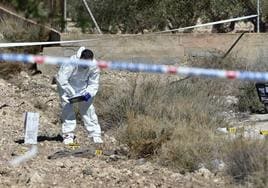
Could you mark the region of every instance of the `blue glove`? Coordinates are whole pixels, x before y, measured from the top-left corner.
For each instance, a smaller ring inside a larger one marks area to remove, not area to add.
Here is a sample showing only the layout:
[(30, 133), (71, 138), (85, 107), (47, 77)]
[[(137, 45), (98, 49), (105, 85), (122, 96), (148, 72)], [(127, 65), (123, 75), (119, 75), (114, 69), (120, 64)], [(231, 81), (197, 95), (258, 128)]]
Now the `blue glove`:
[(89, 101), (89, 100), (91, 97), (90, 93), (87, 92), (83, 94), (83, 100), (85, 101)]

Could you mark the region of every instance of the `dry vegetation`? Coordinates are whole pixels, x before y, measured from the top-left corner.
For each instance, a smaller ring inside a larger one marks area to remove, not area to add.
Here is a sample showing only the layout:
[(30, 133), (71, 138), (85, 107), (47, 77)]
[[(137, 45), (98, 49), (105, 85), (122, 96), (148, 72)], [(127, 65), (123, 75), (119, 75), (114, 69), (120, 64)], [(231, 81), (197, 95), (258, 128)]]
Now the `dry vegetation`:
[(233, 141), (226, 145), (227, 146), (226, 151), (226, 159), (228, 167), (226, 172), (233, 177), (235, 181), (244, 185), (250, 183), (256, 187), (266, 187), (268, 183), (268, 145), (267, 141), (249, 140), (241, 138)]
[[(201, 165), (211, 170), (215, 170), (211, 161), (218, 160), (223, 160), (227, 163), (226, 175), (230, 175), (235, 182), (246, 186), (250, 183), (259, 187), (263, 187), (267, 186), (268, 162), (268, 146), (266, 141), (251, 141), (242, 139), (228, 140), (215, 132), (216, 128), (221, 127), (228, 127), (228, 123), (225, 119), (223, 112), (236, 109), (246, 111), (250, 110), (250, 107), (257, 106), (252, 99), (256, 99), (254, 92), (253, 83), (243, 83), (235, 81), (217, 80), (198, 78), (191, 78), (181, 81), (177, 80), (172, 76), (125, 73), (128, 74), (124, 80), (111, 80), (112, 84), (103, 84), (96, 100), (98, 113), (105, 130), (114, 129), (117, 133), (117, 137), (120, 142), (128, 145), (130, 149), (129, 156), (133, 158), (149, 158), (162, 164), (174, 168), (178, 169), (182, 172), (192, 171), (197, 170)], [(35, 31), (11, 21), (7, 23), (2, 21), (0, 31), (4, 36), (6, 40), (15, 41), (22, 39), (26, 41), (37, 40), (40, 35), (40, 31)], [(224, 61), (216, 59), (212, 59), (197, 62), (200, 67), (222, 68), (229, 69), (247, 67), (236, 62)], [(18, 64), (12, 64), (0, 63), (0, 76), (5, 79), (21, 71), (24, 67)], [(224, 98), (228, 95), (239, 96), (239, 102), (237, 106), (230, 106), (226, 104)], [(25, 49), (15, 49), (14, 51), (21, 52), (25, 52)], [(36, 103), (37, 108), (42, 108), (42, 104)], [(33, 52), (37, 49), (32, 49), (27, 52)]]
[[(45, 32), (41, 29), (37, 29), (36, 27), (32, 27), (28, 25), (24, 22), (18, 19), (13, 18), (9, 18), (4, 16), (0, 18), (0, 32), (2, 39), (0, 40), (7, 42), (20, 42), (39, 41), (46, 40), (48, 37), (48, 33), (43, 33)], [(22, 71), (29, 71), (34, 74), (36, 70), (37, 70), (35, 66), (26, 64), (5, 62), (0, 62), (0, 77), (6, 79), (8, 79), (12, 77), (12, 75), (20, 73)], [(20, 53), (26, 53), (35, 54), (40, 52), (42, 47), (38, 46), (34, 46), (32, 47), (24, 47), (4, 48), (0, 48), (0, 52), (3, 53), (13, 53), (11, 52)]]
[[(219, 144), (217, 145), (218, 136), (214, 134), (214, 129), (218, 127), (227, 125), (219, 112), (224, 109), (224, 105), (214, 98), (214, 94), (201, 88), (210, 84), (211, 80), (192, 79), (174, 84), (168, 77), (143, 75), (138, 77), (134, 83), (130, 84), (129, 89), (119, 87), (115, 90), (118, 94), (112, 95), (105, 101), (106, 111), (100, 111), (101, 116), (106, 117), (106, 122), (111, 122), (115, 125), (119, 125), (119, 139), (123, 142), (128, 144), (132, 151), (132, 155), (138, 157), (159, 156), (164, 164), (174, 165), (174, 162), (180, 168), (191, 171), (196, 170), (201, 163), (208, 163), (214, 157)], [(105, 114), (101, 113), (108, 112)]]
[[(103, 83), (100, 91), (96, 100), (96, 106), (100, 120), (105, 130), (113, 129), (117, 134), (117, 138), (122, 144), (127, 144), (130, 149), (129, 158), (148, 158), (163, 165), (178, 170), (182, 173), (188, 172), (192, 172), (203, 166), (213, 171), (218, 172), (212, 162), (216, 160), (223, 160), (226, 165), (226, 176), (231, 176), (233, 179), (233, 184), (240, 184), (240, 186), (256, 185), (256, 187), (265, 187), (267, 184), (267, 165), (268, 147), (267, 142), (261, 141), (252, 141), (241, 139), (229, 140), (215, 132), (216, 128), (229, 126), (223, 113), (227, 111), (241, 108), (242, 102), (238, 103), (241, 107), (227, 105), (224, 100), (224, 96), (229, 95), (239, 95), (247, 99), (251, 97), (246, 90), (238, 90), (242, 87), (246, 88), (246, 84), (242, 84), (241, 82), (198, 78), (191, 78), (181, 81), (176, 80), (173, 76), (166, 76), (142, 74), (126, 73), (127, 75), (123, 80), (119, 79), (111, 80), (111, 84)], [(8, 64), (0, 64), (3, 66), (1, 70), (1, 77), (5, 69), (9, 69)], [(10, 68), (16, 74), (21, 68)], [(37, 108), (41, 107), (42, 103), (35, 103)], [(244, 109), (249, 110), (248, 106), (244, 105)], [(12, 74), (9, 70), (9, 76)]]
[[(15, 18), (11, 18), (3, 16), (4, 17), (0, 17), (0, 32), (2, 36), (2, 40), (8, 42), (20, 42), (43, 41), (47, 41), (49, 37), (48, 34), (45, 30), (40, 27), (33, 27), (25, 22)], [(40, 52), (42, 47), (38, 46), (34, 46), (32, 47), (20, 47), (10, 48), (6, 50), (1, 49), (1, 52), (9, 51), (10, 52), (14, 51), (18, 53), (28, 53), (35, 54)]]
[[(104, 86), (99, 94), (97, 101), (98, 101), (99, 113), (108, 128), (118, 125), (117, 136), (120, 142), (127, 144), (131, 150), (130, 156), (136, 158), (141, 158), (148, 157), (160, 163), (180, 170), (181, 172), (194, 171), (203, 166), (213, 171), (216, 171), (213, 161), (218, 160), (223, 160), (226, 164), (226, 176), (230, 175), (233, 179), (235, 184), (249, 185), (245, 183), (252, 183), (261, 187), (267, 184), (267, 151), (268, 147), (267, 142), (259, 141), (258, 142), (240, 139), (229, 140), (215, 132), (216, 128), (229, 126), (225, 116), (223, 112), (233, 111), (237, 110), (250, 111), (252, 106), (256, 106), (256, 102), (258, 102), (254, 88), (254, 83), (247, 83), (236, 81), (217, 80), (211, 79), (191, 78), (181, 81), (174, 81), (174, 77), (160, 75), (128, 74), (129, 81), (122, 83), (115, 81), (114, 85)], [(236, 69), (246, 66), (250, 69), (250, 65), (243, 65), (236, 62), (219, 61), (216, 67), (214, 63), (215, 59), (201, 62), (201, 66), (229, 69)], [(227, 95), (237, 96), (239, 100), (238, 104), (228, 105), (224, 102)]]

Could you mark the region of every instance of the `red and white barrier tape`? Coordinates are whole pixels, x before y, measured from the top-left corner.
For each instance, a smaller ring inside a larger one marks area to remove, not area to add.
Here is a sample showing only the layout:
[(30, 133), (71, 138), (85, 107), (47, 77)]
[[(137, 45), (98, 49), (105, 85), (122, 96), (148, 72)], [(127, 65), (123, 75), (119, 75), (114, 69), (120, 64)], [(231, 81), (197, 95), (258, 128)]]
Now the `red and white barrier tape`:
[(30, 55), (20, 54), (0, 54), (0, 61), (15, 62), (29, 63), (46, 64), (59, 65), (64, 63), (69, 64), (75, 63), (81, 65), (86, 66), (84, 65), (91, 66), (97, 66), (101, 69), (116, 70), (136, 72), (158, 73), (163, 74), (172, 74), (177, 75), (205, 77), (217, 78), (221, 78), (234, 80), (235, 79), (239, 80), (258, 81), (268, 81), (268, 72), (252, 72), (248, 71), (228, 70), (210, 69), (187, 67), (178, 67), (165, 65), (147, 64), (143, 64), (139, 63), (135, 64), (126, 62), (99, 61), (93, 62), (95, 61), (77, 60), (66, 58), (59, 57), (41, 56)]

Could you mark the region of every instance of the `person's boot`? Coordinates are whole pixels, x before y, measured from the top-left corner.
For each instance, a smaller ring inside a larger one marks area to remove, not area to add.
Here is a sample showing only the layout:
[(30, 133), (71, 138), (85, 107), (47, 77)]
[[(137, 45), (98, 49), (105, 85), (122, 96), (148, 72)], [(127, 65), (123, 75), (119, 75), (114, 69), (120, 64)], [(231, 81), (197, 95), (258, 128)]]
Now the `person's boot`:
[(66, 145), (73, 144), (74, 142), (74, 134), (72, 133), (67, 133), (69, 134), (65, 134), (63, 137), (63, 143)]

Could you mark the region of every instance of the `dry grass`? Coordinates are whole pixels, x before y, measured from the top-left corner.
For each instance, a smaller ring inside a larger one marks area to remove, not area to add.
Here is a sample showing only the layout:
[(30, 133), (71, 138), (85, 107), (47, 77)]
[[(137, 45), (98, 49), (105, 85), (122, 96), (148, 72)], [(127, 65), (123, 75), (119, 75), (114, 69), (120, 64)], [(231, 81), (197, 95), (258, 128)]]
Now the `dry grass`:
[(245, 183), (249, 182), (255, 186), (253, 187), (267, 187), (268, 183), (268, 145), (267, 141), (251, 140), (242, 139), (238, 139), (226, 145), (227, 147), (226, 157), (227, 167), (227, 173), (233, 177), (236, 182), (245, 184)]
[[(2, 40), (6, 42), (20, 42), (39, 41), (45, 38), (48, 36), (39, 29), (31, 27), (22, 21), (18, 19), (11, 18), (5, 17), (1, 17), (0, 20), (0, 32), (3, 38)], [(7, 79), (11, 78), (13, 74), (14, 75), (19, 73), (24, 70), (25, 71), (33, 71), (33, 65), (29, 64), (26, 65), (21, 63), (10, 63), (0, 62), (0, 77), (6, 79)], [(34, 54), (40, 52), (42, 47), (38, 46), (34, 46), (32, 47), (26, 47), (6, 48), (2, 48), (0, 49), (0, 53), (8, 53), (12, 52), (19, 53), (30, 53)]]
[[(3, 36), (3, 40), (7, 42), (28, 42), (43, 41), (48, 39), (48, 33), (45, 32), (42, 28), (34, 27), (31, 26), (21, 20), (14, 18), (10, 18), (4, 16), (0, 18), (0, 32)], [(41, 51), (41, 47), (39, 46), (35, 46), (31, 47), (23, 47), (9, 48), (8, 51), (20, 53), (30, 53), (34, 54)]]
[[(154, 75), (141, 75), (130, 78), (129, 84), (122, 85), (120, 84), (112, 91), (110, 87), (109, 97), (101, 92), (99, 96), (105, 100), (99, 99), (96, 101), (102, 101), (101, 108), (99, 115), (104, 118), (106, 123), (109, 122), (110, 126), (116, 125), (120, 127), (118, 137), (120, 141), (127, 144), (131, 149), (131, 156), (138, 157), (159, 156), (162, 162), (168, 165), (175, 165), (181, 169), (191, 171), (196, 169), (200, 163), (209, 163), (209, 160), (216, 156), (217, 150), (216, 136), (213, 130), (218, 127), (223, 125), (227, 125), (219, 114), (224, 106), (213, 95), (219, 93), (217, 82), (210, 80), (191, 79), (180, 82), (174, 82), (174, 77)], [(207, 91), (202, 88), (210, 86)]]
[[(265, 159), (262, 155), (264, 143), (258, 142), (243, 142), (235, 141), (230, 144), (230, 141), (215, 133), (215, 129), (219, 127), (228, 127), (228, 123), (224, 119), (222, 112), (238, 109), (241, 107), (248, 108), (248, 104), (242, 102), (242, 96), (249, 96), (248, 89), (241, 90), (246, 87), (248, 83), (215, 79), (193, 78), (187, 79), (183, 81), (177, 81), (175, 76), (154, 75), (142, 74), (130, 74), (125, 82), (121, 83), (113, 79), (113, 85), (102, 87), (97, 100), (98, 104), (99, 114), (102, 120), (107, 127), (119, 127), (117, 136), (120, 142), (127, 144), (131, 150), (130, 157), (150, 157), (157, 160), (162, 164), (171, 166), (182, 171), (195, 171), (201, 164), (214, 171), (213, 161), (216, 159), (228, 162), (227, 175), (231, 175), (235, 183), (239, 178), (241, 183), (250, 182), (260, 186), (266, 184), (266, 167), (258, 170), (260, 166), (265, 166), (267, 158)], [(224, 96), (241, 96), (239, 106), (229, 106), (225, 104)], [(218, 66), (210, 64), (215, 68), (235, 69), (235, 67), (244, 67), (239, 64), (235, 65), (230, 65), (230, 63), (223, 62)], [(251, 88), (253, 95), (255, 90)], [(251, 152), (251, 148), (255, 148)]]
[[(222, 81), (219, 83), (223, 89), (221, 91), (225, 96), (229, 95), (233, 95), (238, 98), (238, 102), (233, 110), (241, 112), (246, 112), (257, 113), (264, 112), (264, 106), (259, 100), (255, 86), (255, 82), (237, 81)], [(216, 57), (212, 57), (208, 60), (209, 59), (202, 59), (198, 58), (193, 60), (189, 63), (193, 66), (209, 68), (216, 69), (235, 70), (254, 71), (263, 71), (268, 69), (267, 64), (253, 64), (247, 63), (247, 64), (242, 61), (241, 62), (237, 59), (236, 59), (229, 56), (225, 59)], [(206, 88), (209, 89), (209, 87)]]
[(170, 165), (178, 169), (182, 172), (187, 171), (191, 172), (198, 169), (201, 165), (212, 170), (212, 161), (219, 158), (220, 156), (218, 152), (222, 146), (221, 143), (223, 142), (218, 135), (215, 135), (214, 131), (210, 129), (197, 129), (190, 125), (185, 123), (184, 125), (180, 124), (174, 129), (171, 137), (169, 141), (162, 145), (160, 157), (163, 164)]
[(167, 123), (156, 120), (149, 116), (138, 115), (134, 115), (134, 113), (129, 113), (127, 117), (128, 117), (127, 121), (125, 126), (121, 127), (120, 132), (119, 130), (120, 136), (119, 135), (120, 141), (126, 143), (130, 147), (131, 151), (131, 156), (142, 157), (146, 157), (154, 155), (152, 154), (157, 154), (162, 144), (168, 140), (172, 133), (173, 126)]
[[(135, 115), (139, 114), (152, 117), (163, 120), (175, 121), (183, 119), (190, 119), (199, 114), (205, 109), (209, 109), (209, 114), (218, 111), (214, 109), (221, 108), (221, 104), (217, 105), (212, 104), (217, 101), (214, 96), (219, 94), (224, 95), (218, 81), (205, 80), (196, 78), (187, 80), (180, 82), (174, 82), (174, 77), (170, 77), (157, 75), (142, 75), (138, 76), (134, 75), (129, 77), (129, 82), (122, 84), (119, 82), (111, 87), (103, 88), (102, 87), (98, 96), (100, 98), (97, 102), (101, 101), (99, 105), (101, 109), (100, 112), (100, 116), (104, 118), (106, 123), (119, 125), (127, 120), (127, 113), (130, 112), (134, 113)], [(209, 88), (206, 90), (202, 89), (204, 88)]]
[[(264, 106), (259, 100), (259, 99), (255, 85), (256, 82), (244, 82), (246, 81), (242, 82), (238, 85), (239, 91), (236, 95), (238, 98), (238, 103), (236, 107), (236, 109), (240, 112), (245, 112), (247, 111), (253, 113), (264, 113), (265, 111)], [(267, 70), (268, 66), (267, 64), (263, 64), (260, 63), (256, 64), (244, 65), (243, 71), (244, 70), (254, 71), (258, 71), (262, 72), (266, 70)]]

